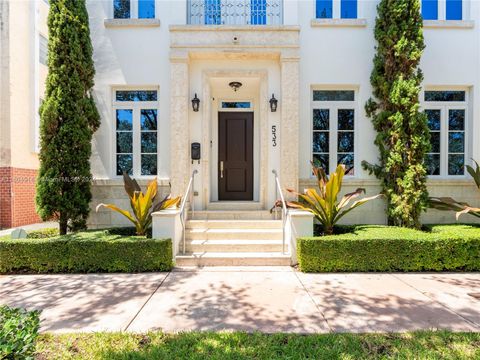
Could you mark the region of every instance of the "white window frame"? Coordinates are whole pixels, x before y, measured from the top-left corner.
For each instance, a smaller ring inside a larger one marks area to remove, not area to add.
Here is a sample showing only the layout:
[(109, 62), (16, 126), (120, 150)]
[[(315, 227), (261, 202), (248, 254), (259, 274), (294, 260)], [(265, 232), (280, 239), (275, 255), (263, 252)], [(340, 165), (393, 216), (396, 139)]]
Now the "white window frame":
[[(132, 161), (133, 167), (131, 176), (135, 178), (152, 179), (158, 176), (160, 165), (160, 146), (159, 142), (160, 136), (160, 118), (159, 99), (160, 93), (157, 87), (124, 87), (120, 88), (114, 88), (112, 91), (112, 120), (113, 128), (112, 132), (113, 136), (112, 147), (112, 178), (119, 178), (122, 176), (117, 174), (117, 135), (116, 112), (118, 110), (132, 110)], [(141, 132), (140, 121), (141, 111), (142, 109), (157, 110), (157, 174), (151, 175), (141, 175)], [(116, 101), (116, 91), (157, 91), (157, 101)]]
[[(353, 164), (355, 173), (346, 175), (350, 180), (358, 177), (359, 170), (357, 157), (358, 133), (358, 126), (357, 128), (359, 114), (358, 105), (358, 89), (349, 87), (348, 88), (335, 86), (331, 87), (321, 88), (315, 87), (311, 89), (310, 122), (310, 160), (313, 161), (313, 135), (314, 131), (313, 114), (313, 109), (329, 109), (330, 113), (329, 124), (329, 173), (334, 172), (337, 165), (338, 151), (338, 109), (354, 109), (354, 124), (353, 128), (354, 148), (354, 160)], [(314, 91), (354, 91), (354, 101), (313, 101), (313, 95)]]
[[(449, 88), (447, 89), (424, 89), (421, 94), (422, 99), (421, 108), (422, 111), (429, 110), (441, 110), (440, 131), (440, 175), (428, 175), (429, 178), (436, 179), (461, 179), (467, 177), (467, 172), (465, 169), (463, 175), (448, 175), (448, 137), (449, 133), (448, 122), (448, 118), (449, 110), (465, 110), (464, 137), (464, 165), (468, 165), (469, 151), (469, 133), (470, 135), (469, 107), (468, 102), (469, 94), (467, 89)], [(450, 101), (443, 102), (437, 101), (425, 101), (425, 91), (465, 91), (465, 101)]]

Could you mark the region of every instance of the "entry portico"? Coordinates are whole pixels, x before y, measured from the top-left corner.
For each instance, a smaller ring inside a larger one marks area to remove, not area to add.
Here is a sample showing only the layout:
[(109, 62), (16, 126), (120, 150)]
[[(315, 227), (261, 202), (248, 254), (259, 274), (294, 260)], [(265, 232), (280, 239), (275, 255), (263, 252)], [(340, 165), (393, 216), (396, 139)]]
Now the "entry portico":
[[(192, 171), (196, 169), (199, 173), (195, 181), (195, 209), (213, 209), (220, 199), (218, 183), (220, 175), (219, 144), (219, 113), (248, 112), (253, 115), (253, 195), (251, 201), (261, 209), (268, 209), (275, 200), (275, 185), (272, 170), (278, 170), (283, 187), (298, 189), (299, 67), (299, 28), (295, 26), (264, 27), (260, 26), (209, 26), (170, 26), (170, 70), (171, 160), (171, 175), (172, 193), (182, 194), (185, 190)], [(200, 142), (202, 157), (200, 163), (190, 161), (190, 144), (194, 142)], [(200, 111), (194, 112), (189, 103), (196, 93), (201, 96)], [(234, 109), (224, 106), (224, 102), (241, 102), (248, 103), (248, 108)], [(270, 111), (269, 101), (273, 93), (279, 101), (278, 111)], [(242, 82), (242, 87), (236, 92), (227, 85), (233, 81)], [(238, 203), (231, 203), (232, 209), (238, 209)]]

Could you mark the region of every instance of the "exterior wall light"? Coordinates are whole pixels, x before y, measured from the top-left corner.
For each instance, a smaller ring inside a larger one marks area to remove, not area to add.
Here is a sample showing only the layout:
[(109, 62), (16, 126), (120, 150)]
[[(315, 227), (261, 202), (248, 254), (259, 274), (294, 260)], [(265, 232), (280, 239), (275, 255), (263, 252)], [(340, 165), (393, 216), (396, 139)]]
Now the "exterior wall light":
[(274, 94), (272, 94), (272, 98), (269, 100), (271, 112), (276, 112), (278, 103), (278, 101), (275, 97)]
[(195, 92), (195, 97), (191, 100), (192, 102), (192, 107), (194, 112), (198, 112), (199, 110), (200, 99), (198, 98), (196, 93)]

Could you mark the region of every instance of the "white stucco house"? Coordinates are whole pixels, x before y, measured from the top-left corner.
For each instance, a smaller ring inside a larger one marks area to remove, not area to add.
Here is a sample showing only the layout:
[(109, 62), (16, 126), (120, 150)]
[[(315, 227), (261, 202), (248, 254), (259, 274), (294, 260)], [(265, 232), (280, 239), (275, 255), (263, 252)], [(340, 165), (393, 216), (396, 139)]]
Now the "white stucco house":
[[(369, 80), (375, 48), (374, 30), (377, 1), (346, 0), (87, 0), (96, 71), (94, 94), (101, 117), (101, 125), (94, 137), (92, 163), (94, 197), (89, 225), (97, 228), (127, 224), (120, 216), (107, 210), (95, 213), (95, 206), (101, 202), (112, 202), (128, 207), (120, 174), (125, 170), (144, 183), (157, 176), (163, 192), (184, 195), (193, 172), (197, 170), (192, 191), (196, 219), (245, 220), (238, 228), (251, 229), (256, 220), (272, 219), (268, 211), (280, 194), (273, 171), (277, 172), (281, 188), (303, 189), (314, 184), (310, 167), (311, 159), (331, 170), (341, 161), (350, 169), (343, 191), (364, 187), (370, 196), (380, 192), (379, 182), (360, 167), (361, 161), (375, 162), (378, 156), (372, 124), (365, 114), (364, 105), (372, 93)], [(451, 196), (478, 206), (479, 193), (463, 167), (480, 156), (480, 29), (480, 3), (472, 0), (422, 0), (426, 48), (420, 65), (425, 75), (420, 103), (429, 116), (433, 146), (428, 158), (430, 194), (434, 196)], [(386, 223), (383, 201), (374, 201), (354, 211), (345, 218), (346, 223)], [(428, 211), (423, 222), (455, 222), (454, 213)], [(252, 237), (252, 241), (276, 237), (277, 224), (264, 224), (264, 235)], [(204, 226), (192, 222), (190, 231)], [(201, 235), (191, 234), (191, 240), (202, 239)], [(219, 240), (229, 239), (229, 235), (221, 234)], [(232, 240), (241, 235), (233, 233)]]

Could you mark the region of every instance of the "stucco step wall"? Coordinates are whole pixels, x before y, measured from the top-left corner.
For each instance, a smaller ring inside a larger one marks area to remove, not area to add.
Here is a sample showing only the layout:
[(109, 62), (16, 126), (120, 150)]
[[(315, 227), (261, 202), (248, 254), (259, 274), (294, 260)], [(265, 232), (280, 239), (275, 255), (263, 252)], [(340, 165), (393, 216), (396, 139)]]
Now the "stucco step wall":
[(289, 255), (284, 255), (278, 252), (268, 253), (263, 252), (261, 253), (247, 253), (249, 252), (235, 253), (209, 252), (203, 252), (201, 253), (188, 253), (184, 255), (180, 255), (176, 257), (176, 265), (179, 266), (287, 266), (291, 263)]

